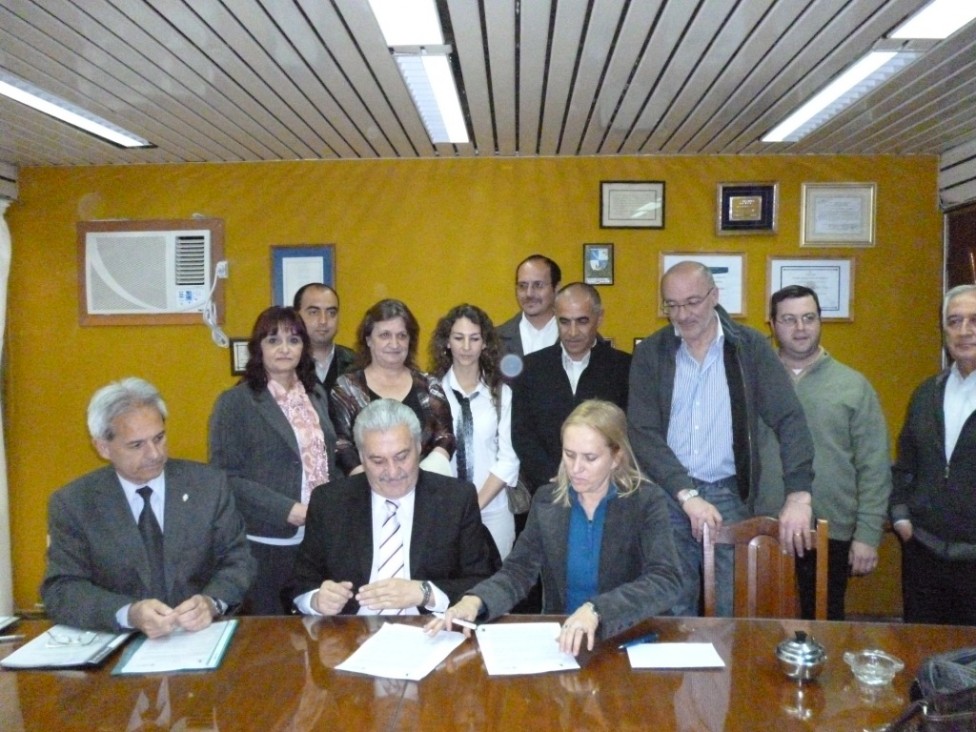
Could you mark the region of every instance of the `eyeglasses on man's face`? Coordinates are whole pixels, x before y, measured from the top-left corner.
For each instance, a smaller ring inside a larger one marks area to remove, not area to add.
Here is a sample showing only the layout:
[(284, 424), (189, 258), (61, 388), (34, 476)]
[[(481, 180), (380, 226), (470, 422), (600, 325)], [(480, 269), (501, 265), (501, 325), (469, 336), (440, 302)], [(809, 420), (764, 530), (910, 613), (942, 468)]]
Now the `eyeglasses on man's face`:
[(819, 314), (812, 312), (806, 313), (799, 316), (792, 314), (781, 315), (776, 318), (776, 322), (786, 327), (795, 328), (800, 322), (805, 326), (811, 326), (819, 320)]
[(687, 299), (683, 302), (679, 302), (668, 300), (663, 301), (662, 306), (665, 313), (670, 315), (678, 313), (681, 309), (694, 310), (698, 309), (708, 298), (710, 294), (714, 291), (715, 287), (713, 286), (703, 296), (693, 296)]

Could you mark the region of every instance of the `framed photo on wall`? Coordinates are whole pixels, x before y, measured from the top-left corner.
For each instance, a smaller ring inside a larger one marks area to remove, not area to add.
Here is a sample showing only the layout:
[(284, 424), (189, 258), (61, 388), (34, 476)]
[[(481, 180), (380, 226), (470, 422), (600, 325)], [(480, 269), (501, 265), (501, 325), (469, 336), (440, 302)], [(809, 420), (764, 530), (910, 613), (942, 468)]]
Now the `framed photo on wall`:
[(295, 292), (304, 285), (313, 282), (320, 282), (335, 288), (335, 263), (334, 244), (299, 244), (297, 245), (275, 245), (271, 246), (272, 305), (288, 306), (292, 304)]
[(600, 203), (600, 228), (664, 228), (665, 200), (665, 183), (661, 181), (602, 181)]
[(767, 260), (768, 270), (766, 299), (767, 307), (772, 294), (785, 287), (792, 285), (800, 285), (808, 287), (816, 292), (821, 308), (821, 320), (826, 321), (853, 322), (853, 309), (854, 257), (799, 257), (785, 258), (770, 256)]
[(231, 338), (230, 342), (231, 376), (240, 376), (244, 374), (246, 365), (249, 358), (248, 347), (248, 339)]
[(716, 231), (717, 235), (766, 234), (775, 234), (777, 225), (778, 184), (767, 182), (759, 183), (719, 183), (717, 191), (717, 210)]
[[(709, 268), (720, 292), (719, 303), (732, 317), (744, 317), (746, 313), (745, 296), (745, 253), (726, 253), (705, 255), (697, 252), (675, 252), (673, 253), (662, 253), (660, 259), (660, 279), (669, 268), (682, 261), (689, 260), (701, 263)], [(658, 315), (667, 317), (662, 305)]]
[(583, 280), (586, 284), (595, 285), (612, 285), (614, 281), (613, 243), (591, 243), (583, 245)]
[(875, 225), (876, 183), (803, 183), (802, 188), (801, 231), (801, 247), (872, 247), (875, 243)]

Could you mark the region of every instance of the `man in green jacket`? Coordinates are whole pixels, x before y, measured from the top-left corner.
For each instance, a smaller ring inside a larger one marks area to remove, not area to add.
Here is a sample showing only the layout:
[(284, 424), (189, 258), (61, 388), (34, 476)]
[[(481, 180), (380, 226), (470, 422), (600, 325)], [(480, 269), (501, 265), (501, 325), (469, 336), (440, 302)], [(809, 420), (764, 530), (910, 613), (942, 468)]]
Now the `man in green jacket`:
[[(832, 358), (821, 346), (821, 308), (816, 291), (804, 286), (790, 285), (771, 295), (770, 319), (780, 359), (792, 379), (812, 435), (815, 448), (813, 506), (814, 516), (829, 521), (828, 619), (844, 620), (844, 602), (848, 576), (870, 574), (878, 565), (878, 551), (887, 505), (892, 486), (888, 432), (877, 394), (863, 375)], [(808, 553), (797, 561), (803, 617), (813, 618), (815, 590), (815, 554)], [(762, 483), (768, 483), (768, 490), (759, 491), (761, 496), (774, 497), (781, 472), (775, 468), (778, 455), (774, 436), (766, 429), (762, 434)]]

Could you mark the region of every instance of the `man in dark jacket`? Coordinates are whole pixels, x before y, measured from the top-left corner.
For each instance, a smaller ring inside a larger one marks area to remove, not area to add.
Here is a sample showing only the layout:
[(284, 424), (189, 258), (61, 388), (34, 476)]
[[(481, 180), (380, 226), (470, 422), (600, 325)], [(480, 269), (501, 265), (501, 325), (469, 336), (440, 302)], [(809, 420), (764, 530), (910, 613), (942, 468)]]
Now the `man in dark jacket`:
[[(771, 427), (779, 440), (786, 497), (779, 515), (781, 544), (800, 556), (813, 545), (810, 533), (813, 444), (799, 401), (785, 371), (765, 337), (758, 331), (732, 321), (718, 304), (719, 292), (710, 269), (698, 262), (683, 261), (668, 269), (661, 281), (663, 307), (672, 322), (638, 344), (631, 367), (628, 415), (630, 437), (641, 469), (670, 495), (669, 507), (683, 578), (682, 594), (672, 611), (676, 616), (698, 614), (702, 525), (708, 523), (711, 530), (751, 515), (759, 485), (758, 427), (760, 418)], [(732, 615), (732, 556), (722, 546), (717, 554), (717, 614)]]
[(894, 530), (902, 541), (902, 579), (905, 622), (968, 625), (976, 625), (976, 584), (971, 580), (976, 573), (976, 419), (972, 418), (976, 403), (976, 294), (976, 285), (960, 285), (947, 292), (943, 305), (943, 329), (945, 345), (953, 361), (952, 367), (924, 381), (913, 394), (898, 444), (898, 457), (894, 467), (890, 511)]

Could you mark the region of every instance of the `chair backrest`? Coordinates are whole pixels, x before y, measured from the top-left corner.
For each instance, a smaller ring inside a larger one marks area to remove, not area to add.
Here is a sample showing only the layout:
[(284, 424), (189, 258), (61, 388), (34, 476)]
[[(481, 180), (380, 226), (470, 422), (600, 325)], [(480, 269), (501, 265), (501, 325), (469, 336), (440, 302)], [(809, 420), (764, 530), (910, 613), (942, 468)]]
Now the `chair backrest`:
[[(715, 613), (716, 594), (715, 573), (715, 544), (735, 545), (734, 591), (733, 614), (738, 617), (796, 618), (801, 614), (796, 578), (794, 556), (781, 552), (779, 538), (779, 522), (775, 518), (760, 516), (727, 525), (723, 524), (713, 537), (706, 523), (703, 529), (703, 560), (704, 614), (712, 617)], [(816, 561), (815, 619), (825, 620), (827, 616), (827, 586), (828, 544), (827, 521), (820, 518), (813, 533)]]

